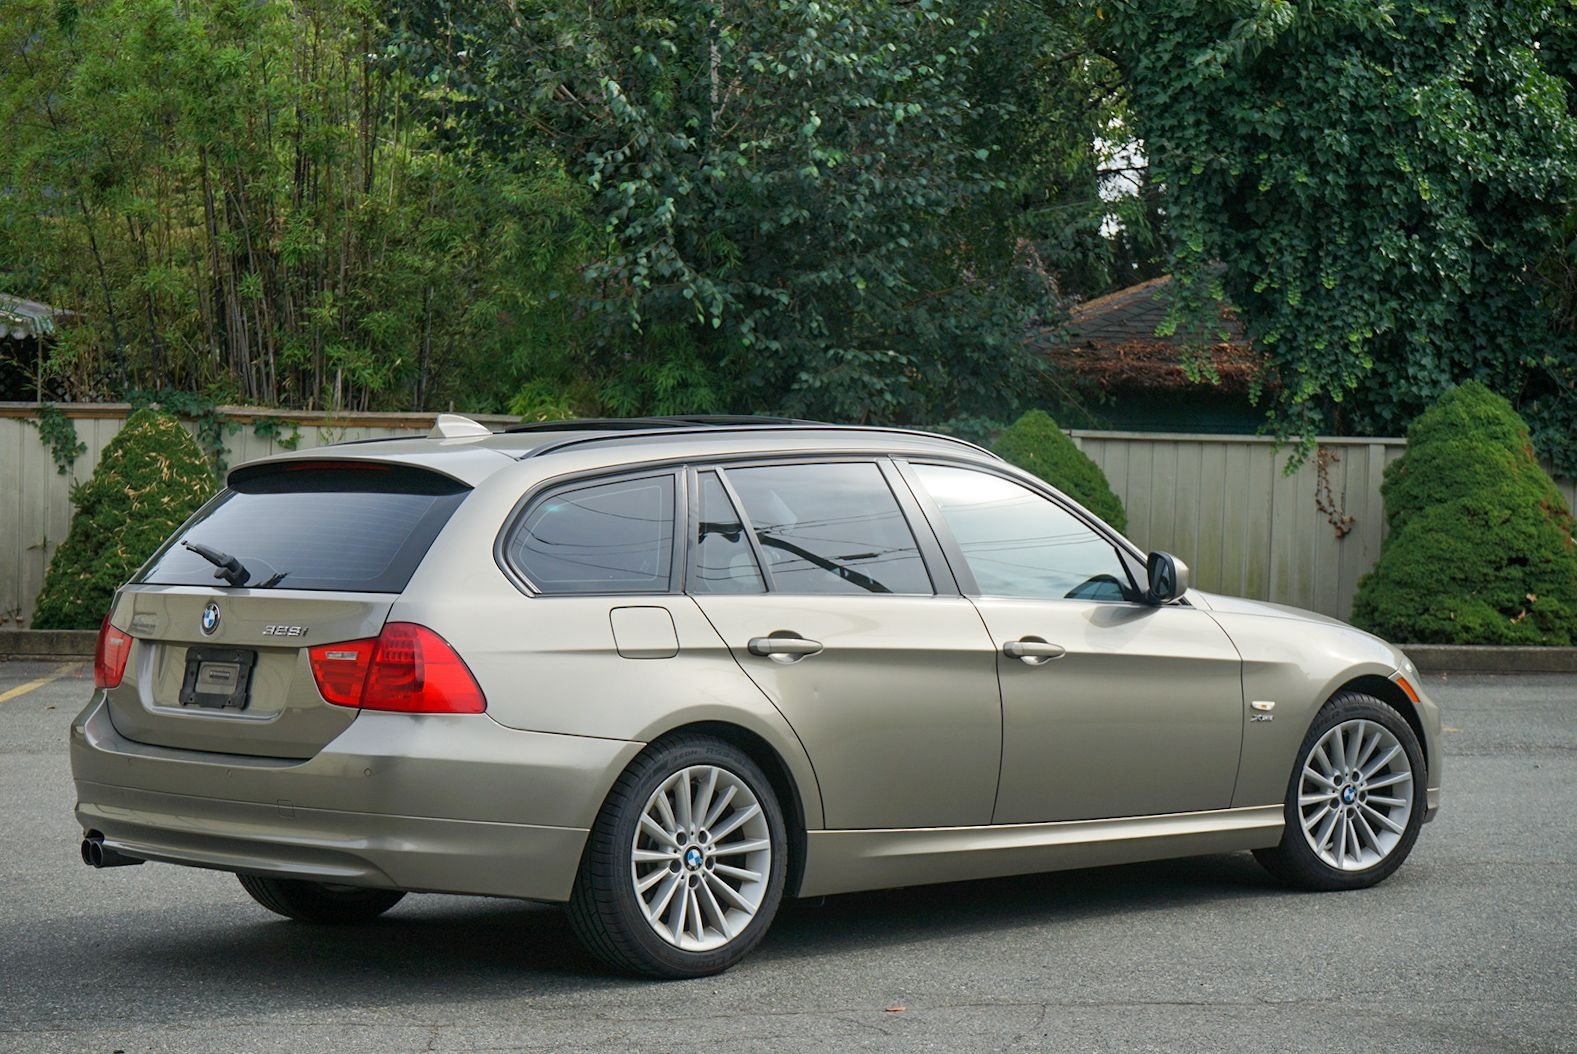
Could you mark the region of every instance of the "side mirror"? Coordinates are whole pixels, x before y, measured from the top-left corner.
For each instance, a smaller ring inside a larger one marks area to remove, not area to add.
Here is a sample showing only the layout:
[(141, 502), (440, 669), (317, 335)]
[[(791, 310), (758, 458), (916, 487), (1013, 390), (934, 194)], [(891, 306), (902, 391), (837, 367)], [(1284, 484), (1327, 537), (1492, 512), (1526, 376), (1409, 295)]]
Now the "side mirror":
[(1145, 601), (1152, 604), (1164, 604), (1181, 596), (1187, 591), (1189, 584), (1189, 570), (1185, 563), (1171, 554), (1163, 552), (1152, 552), (1147, 559), (1148, 588)]

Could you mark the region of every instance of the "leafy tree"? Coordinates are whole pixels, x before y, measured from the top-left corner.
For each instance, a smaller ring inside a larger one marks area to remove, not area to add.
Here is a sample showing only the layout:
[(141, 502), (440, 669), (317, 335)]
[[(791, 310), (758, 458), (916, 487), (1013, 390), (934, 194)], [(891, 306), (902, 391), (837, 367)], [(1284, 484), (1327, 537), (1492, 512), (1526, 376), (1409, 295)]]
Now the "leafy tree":
[(114, 593), (193, 512), (217, 490), (217, 482), (200, 447), (175, 417), (150, 410), (136, 412), (105, 448), (90, 480), (74, 489), (72, 499), (75, 510), (68, 535), (52, 559), (33, 613), (33, 627), (43, 629), (96, 629), (108, 610)]
[(1507, 401), (1479, 383), (1471, 382), (1451, 390), (1409, 427), (1407, 452), (1387, 468), (1382, 489), (1390, 531), (1375, 569), (1360, 581), (1353, 614), (1354, 623), (1390, 638), (1424, 642), (1480, 644), (1570, 644), (1577, 640), (1577, 546), (1573, 540), (1574, 523), (1562, 495), (1534, 456), (1527, 426)]
[(993, 447), (996, 453), (1011, 463), (1029, 471), (1066, 493), (1118, 531), (1126, 531), (1126, 511), (1099, 466), (1073, 443), (1050, 416), (1039, 410), (1031, 410), (1000, 434)]
[(205, 390), (216, 397), (311, 407), (502, 406), (542, 347), (573, 348), (578, 323), (557, 290), (575, 278), (588, 233), (581, 221), (582, 194), (552, 154), (523, 146), (504, 158), (445, 148), (409, 101), (420, 94), (399, 62), (381, 58), (387, 28), (361, 0), (0, 0), (0, 125), (8, 130), (7, 151), (0, 155), (0, 232), (7, 242), (0, 283), (71, 311), (50, 363), (76, 398), (119, 397), (131, 389)]
[(1033, 241), (1064, 295), (1089, 298), (1157, 276), (1164, 272), (1164, 248), (1159, 240), (1160, 188), (1150, 179), (1143, 157), (1130, 152), (1135, 134), (1128, 89), (1119, 67), (1093, 45), (1081, 4), (1006, 0), (984, 6), (978, 19), (979, 53), (963, 86), (973, 108), (971, 142), (992, 149), (992, 172), (1006, 185), (1015, 229)]
[(590, 193), (590, 209), (604, 236), (586, 268), (585, 306), (599, 327), (590, 359), (600, 401), (617, 413), (766, 408), (797, 415), (868, 421), (938, 420), (1012, 407), (1030, 386), (1036, 362), (1021, 340), (1028, 319), (1056, 310), (1050, 280), (1032, 247), (1014, 237), (1008, 187), (996, 174), (992, 142), (974, 139), (999, 103), (977, 104), (966, 91), (997, 7), (981, 2), (956, 6), (864, 0), (822, 4), (681, 1), (600, 6), (415, 4), (400, 9), (398, 53), (432, 65), (427, 78), (457, 96), (455, 114), (473, 140), (496, 152), (512, 147), (523, 127), (540, 128)]
[(1577, 186), (1577, 125), (1570, 88), (1571, 54), (1541, 47), (1541, 38), (1571, 21), (1566, 5), (1550, 0), (1446, 0), (1424, 4), (1367, 3), (1360, 0), (1183, 0), (1165, 5), (1118, 0), (1091, 10), (1099, 41), (1124, 71), (1154, 179), (1165, 185), (1167, 222), (1182, 315), (1207, 319), (1211, 299), (1221, 292), (1240, 308), (1277, 381), (1274, 424), (1311, 439), (1322, 427), (1392, 435), (1450, 385), (1474, 378), (1511, 397), (1527, 413), (1537, 444), (1566, 471), (1577, 466), (1577, 357), (1570, 334), (1554, 326), (1539, 268), (1555, 243)]

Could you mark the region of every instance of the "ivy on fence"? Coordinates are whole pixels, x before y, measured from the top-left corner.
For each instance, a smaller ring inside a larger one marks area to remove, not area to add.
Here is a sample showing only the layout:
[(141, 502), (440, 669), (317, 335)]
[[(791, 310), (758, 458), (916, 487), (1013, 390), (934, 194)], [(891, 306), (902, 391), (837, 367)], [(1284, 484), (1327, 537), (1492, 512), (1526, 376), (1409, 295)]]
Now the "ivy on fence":
[(80, 439), (70, 418), (54, 404), (44, 402), (38, 406), (37, 420), (23, 420), (39, 430), (41, 440), (48, 449), (60, 475), (68, 475), (77, 458), (87, 451), (87, 446)]
[[(219, 476), (227, 471), (226, 438), (241, 431), (243, 426), (222, 413), (215, 401), (203, 394), (173, 390), (134, 390), (128, 393), (132, 414), (142, 409), (157, 408), (191, 423), (197, 441)], [(79, 457), (89, 450), (78, 434), (74, 422), (58, 405), (43, 402), (38, 408), (36, 419), (23, 419), (26, 424), (38, 430), (41, 442), (49, 449), (59, 475), (68, 475)], [(299, 422), (270, 417), (253, 420), (252, 431), (257, 437), (269, 440), (285, 450), (296, 450), (301, 438)]]

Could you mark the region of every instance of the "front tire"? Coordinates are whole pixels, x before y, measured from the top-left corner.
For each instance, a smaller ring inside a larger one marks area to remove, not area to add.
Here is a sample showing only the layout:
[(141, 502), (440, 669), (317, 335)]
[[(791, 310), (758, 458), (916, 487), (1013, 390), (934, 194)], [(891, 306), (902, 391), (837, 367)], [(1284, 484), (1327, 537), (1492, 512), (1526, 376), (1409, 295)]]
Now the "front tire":
[(1396, 870), (1411, 852), (1424, 817), (1426, 772), (1422, 751), (1413, 729), (1395, 710), (1372, 696), (1346, 691), (1332, 698), (1317, 714), (1299, 750), (1284, 804), (1285, 828), (1279, 846), (1254, 852), (1257, 859), (1275, 877), (1293, 887), (1319, 891), (1353, 890), (1378, 884)]
[(616, 783), (589, 836), (569, 905), (569, 917), (580, 939), (593, 954), (618, 969), (663, 978), (689, 978), (718, 973), (737, 963), (760, 941), (780, 905), (787, 866), (787, 841), (782, 809), (768, 779), (751, 758), (732, 744), (702, 735), (684, 735), (656, 743), (634, 761)]
[(371, 921), (395, 906), (406, 895), (400, 891), (332, 885), (303, 880), (291, 880), (244, 874), (237, 874), (241, 886), (260, 905), (277, 914), (298, 921), (326, 924), (351, 924)]

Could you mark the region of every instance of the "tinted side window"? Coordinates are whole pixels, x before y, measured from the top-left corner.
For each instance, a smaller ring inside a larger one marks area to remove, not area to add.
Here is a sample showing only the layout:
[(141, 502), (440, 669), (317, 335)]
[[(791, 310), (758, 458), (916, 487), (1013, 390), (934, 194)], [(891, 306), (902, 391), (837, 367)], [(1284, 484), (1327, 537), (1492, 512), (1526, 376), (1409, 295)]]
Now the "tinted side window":
[(865, 593), (932, 594), (933, 588), (914, 539), (898, 505), (878, 468), (870, 462), (753, 468), (729, 470), (726, 476), (739, 496), (767, 561), (774, 590), (789, 593)]
[(709, 471), (699, 474), (698, 516), (687, 584), (690, 593), (760, 593), (765, 591), (763, 579), (739, 516), (716, 473)]
[(673, 476), (666, 475), (565, 489), (538, 501), (512, 532), (506, 547), (506, 556), (535, 586), (548, 593), (664, 592), (670, 587), (675, 505)]
[(913, 469), (937, 506), (965, 557), (982, 595), (1020, 598), (1116, 601), (1137, 599), (1131, 581), (1114, 547), (1080, 520), (1055, 503), (1014, 482), (986, 473), (951, 467), (916, 465)]

